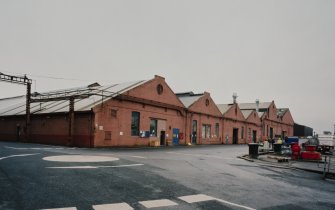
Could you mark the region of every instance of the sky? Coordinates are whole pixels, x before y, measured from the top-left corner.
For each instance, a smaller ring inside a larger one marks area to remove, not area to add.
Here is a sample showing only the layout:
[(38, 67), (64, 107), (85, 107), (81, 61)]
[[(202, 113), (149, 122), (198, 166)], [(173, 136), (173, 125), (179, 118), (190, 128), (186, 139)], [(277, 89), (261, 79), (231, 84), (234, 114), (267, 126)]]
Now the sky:
[[(153, 78), (155, 74), (165, 77), (166, 81), (175, 92), (192, 91), (196, 93), (209, 92), (216, 103), (231, 103), (233, 92), (237, 93), (239, 102), (254, 102), (257, 98), (262, 102), (274, 100), (277, 108), (290, 108), (295, 122), (312, 127), (318, 133), (326, 130), (334, 131), (335, 117), (335, 11), (335, 1), (331, 0), (210, 0), (203, 1), (191, 0), (29, 0), (0, 0), (0, 72), (13, 75), (27, 75), (33, 82), (32, 91), (42, 92), (52, 90), (83, 86), (96, 82), (103, 84), (111, 84)], [(0, 98), (26, 94), (25, 87), (0, 81)]]

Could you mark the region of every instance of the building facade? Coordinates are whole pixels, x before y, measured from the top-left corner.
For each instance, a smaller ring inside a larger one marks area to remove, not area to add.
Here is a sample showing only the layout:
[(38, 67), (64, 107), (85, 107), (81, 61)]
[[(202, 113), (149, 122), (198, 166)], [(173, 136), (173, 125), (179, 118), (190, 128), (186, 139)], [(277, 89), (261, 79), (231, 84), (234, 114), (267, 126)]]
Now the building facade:
[(107, 147), (158, 146), (196, 144), (243, 144), (273, 138), (293, 135), (293, 119), (289, 109), (277, 109), (274, 102), (258, 103), (238, 103), (217, 105), (207, 92), (196, 94), (189, 92), (175, 94), (163, 77), (156, 76), (152, 79), (102, 86), (96, 83), (85, 87), (40, 93), (34, 93), (30, 103), (31, 121), (27, 124), (25, 112), (26, 96), (13, 97), (0, 100), (0, 140), (9, 141), (26, 141), (46, 144), (67, 145), (82, 147)]
[(187, 92), (185, 93), (177, 93), (177, 95), (184, 105), (186, 107), (185, 118), (186, 143), (197, 144), (222, 144), (222, 134), (221, 113), (208, 92), (201, 94), (195, 94), (192, 92)]

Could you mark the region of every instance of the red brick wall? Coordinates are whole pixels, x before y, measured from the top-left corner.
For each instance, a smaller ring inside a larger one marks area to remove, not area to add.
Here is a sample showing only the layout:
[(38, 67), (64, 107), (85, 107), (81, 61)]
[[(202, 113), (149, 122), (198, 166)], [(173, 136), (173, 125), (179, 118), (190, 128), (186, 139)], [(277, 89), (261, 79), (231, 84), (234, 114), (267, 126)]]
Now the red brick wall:
[[(69, 139), (68, 126), (68, 116), (65, 114), (50, 114), (46, 115), (31, 115), (30, 138), (30, 142), (37, 143), (57, 145), (67, 145)], [(89, 147), (91, 143), (92, 138), (91, 129), (92, 122), (91, 121), (91, 115), (88, 113), (75, 113), (74, 141), (74, 146), (83, 147)], [(0, 140), (16, 141), (17, 137), (17, 125), (20, 125), (21, 131), (20, 140), (24, 141), (25, 139), (24, 129), (25, 125), (25, 116), (14, 116), (16, 117), (3, 118), (0, 121)]]
[[(145, 138), (141, 138), (138, 136), (131, 136), (131, 119), (133, 111), (140, 112), (140, 130), (145, 131), (149, 131), (150, 127), (150, 119), (157, 119), (166, 121), (166, 126), (165, 130), (167, 135), (166, 140), (171, 142), (172, 138), (172, 128), (180, 128), (180, 133), (184, 133), (184, 117), (176, 110), (149, 105), (128, 101), (124, 101), (115, 99), (111, 99), (106, 102), (103, 107), (98, 106), (94, 109), (95, 115), (94, 135), (95, 133), (94, 146), (96, 147), (119, 146), (149, 146), (150, 140), (154, 140), (159, 141), (160, 137), (159, 134), (155, 137)], [(111, 132), (111, 140), (105, 140), (105, 131)], [(117, 110), (116, 116), (111, 116), (111, 110)], [(180, 144), (184, 144), (185, 140), (180, 140)]]
[[(186, 130), (187, 134), (187, 143), (191, 142), (192, 128), (192, 121), (195, 120), (197, 121), (197, 144), (222, 144), (222, 132), (221, 113), (212, 99), (209, 93), (205, 92), (203, 96), (196, 101), (195, 103), (190, 106), (188, 110)], [(211, 125), (211, 138), (202, 138), (202, 125), (204, 124)], [(215, 129), (217, 122), (219, 125), (219, 134), (216, 136)]]
[[(228, 135), (228, 144), (232, 144), (233, 142), (233, 129), (236, 128), (238, 129), (238, 144), (243, 144), (247, 142), (246, 135), (246, 128), (245, 119), (242, 113), (237, 104), (234, 104), (223, 116), (223, 142), (227, 144), (227, 140), (226, 139)], [(243, 138), (242, 137), (242, 127), (244, 127), (244, 131)]]
[(254, 129), (257, 133), (256, 138), (257, 141), (261, 140), (261, 135), (262, 137), (261, 130), (261, 120), (258, 115), (256, 111), (253, 111), (249, 116), (246, 121), (247, 133), (246, 132), (247, 139), (246, 139), (248, 144), (252, 142), (253, 133)]

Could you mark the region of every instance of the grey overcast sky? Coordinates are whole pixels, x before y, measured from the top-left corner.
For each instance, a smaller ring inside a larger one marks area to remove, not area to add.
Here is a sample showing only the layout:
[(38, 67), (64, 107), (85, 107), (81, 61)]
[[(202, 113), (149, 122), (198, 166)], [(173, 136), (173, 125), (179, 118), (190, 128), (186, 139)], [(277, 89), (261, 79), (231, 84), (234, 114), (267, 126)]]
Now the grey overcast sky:
[[(257, 97), (261, 101), (275, 101), (277, 107), (289, 107), (296, 122), (313, 127), (318, 133), (327, 130), (333, 131), (335, 122), (335, 68), (335, 0), (209, 0), (203, 1), (187, 0), (55, 0), (0, 0), (0, 72), (17, 75), (27, 74), (34, 80), (33, 91), (42, 91), (86, 85), (95, 82), (106, 84), (153, 78), (155, 74), (165, 77), (167, 82), (175, 92), (188, 91), (201, 92), (208, 91), (216, 103), (231, 103), (233, 91), (238, 94), (238, 102), (254, 102)], [(0, 82), (0, 98), (25, 94), (25, 87)]]

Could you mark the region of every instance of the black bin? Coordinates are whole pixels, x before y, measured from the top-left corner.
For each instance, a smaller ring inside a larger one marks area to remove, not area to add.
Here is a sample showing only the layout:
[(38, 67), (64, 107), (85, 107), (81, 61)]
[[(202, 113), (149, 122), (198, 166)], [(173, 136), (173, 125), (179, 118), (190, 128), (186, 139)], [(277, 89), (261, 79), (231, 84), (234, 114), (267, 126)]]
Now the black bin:
[(253, 158), (257, 158), (258, 156), (258, 150), (259, 144), (257, 143), (250, 143), (248, 144), (249, 148), (249, 157)]
[(278, 143), (274, 143), (274, 151), (275, 153), (280, 154), (282, 150), (282, 144)]

